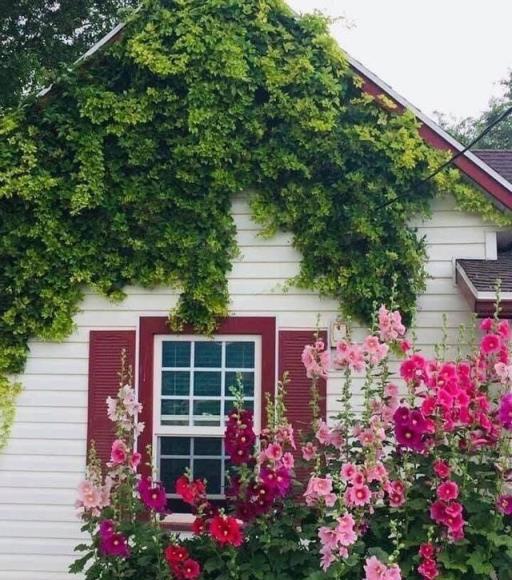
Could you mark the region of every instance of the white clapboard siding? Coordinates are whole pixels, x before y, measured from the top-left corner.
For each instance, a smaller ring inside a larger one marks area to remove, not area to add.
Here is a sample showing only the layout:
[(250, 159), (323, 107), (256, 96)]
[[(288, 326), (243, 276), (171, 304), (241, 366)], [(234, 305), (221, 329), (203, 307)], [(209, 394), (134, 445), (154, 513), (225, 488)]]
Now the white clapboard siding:
[[(72, 547), (81, 539), (80, 525), (73, 508), (76, 487), (83, 475), (86, 445), (89, 332), (95, 329), (137, 329), (140, 316), (166, 315), (177, 302), (178, 295), (172, 288), (126, 288), (126, 300), (113, 302), (86, 289), (80, 311), (75, 318), (76, 328), (67, 341), (57, 342), (32, 341), (25, 373), (20, 377), (24, 390), (20, 397), (12, 437), (4, 453), (0, 454), (0, 580), (56, 580), (69, 577), (66, 570), (73, 558)], [(292, 246), (292, 234), (280, 233), (270, 239), (259, 236), (260, 226), (252, 220), (247, 200), (240, 196), (233, 201), (234, 220), (238, 228), (237, 239), (241, 253), (228, 277), (232, 314), (237, 315), (276, 316), (278, 327), (284, 329), (304, 329), (328, 326), (337, 317), (336, 301), (318, 298), (317, 293), (288, 285), (288, 280), (299, 273), (301, 256)], [(425, 238), (429, 260), (426, 266), (429, 277), (426, 293), (419, 298), (416, 325), (417, 343), (429, 353), (442, 337), (443, 311), (446, 315), (447, 344), (456, 344), (459, 326), (471, 323), (471, 313), (454, 282), (453, 260), (460, 257), (481, 258), (486, 256), (485, 233), (494, 230), (477, 216), (456, 211), (453, 199), (448, 196), (434, 201), (432, 219), (417, 219), (412, 223)], [(343, 381), (342, 373), (337, 372), (328, 382), (327, 415), (333, 416), (341, 408), (338, 400)], [(358, 408), (362, 405), (361, 380), (354, 380), (353, 407)], [(363, 328), (355, 327), (354, 336), (360, 338), (366, 333)]]

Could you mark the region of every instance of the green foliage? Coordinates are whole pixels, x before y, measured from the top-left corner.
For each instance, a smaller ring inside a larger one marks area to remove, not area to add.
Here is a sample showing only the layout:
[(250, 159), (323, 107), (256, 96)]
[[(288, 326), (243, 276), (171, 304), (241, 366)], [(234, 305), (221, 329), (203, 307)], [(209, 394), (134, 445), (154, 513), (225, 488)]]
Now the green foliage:
[(170, 285), (182, 291), (170, 322), (176, 326), (191, 322), (200, 331), (212, 332), (217, 319), (228, 314), (227, 275), (236, 252), (235, 227), (229, 210), (232, 194), (253, 189), (254, 216), (270, 231), (281, 228), (292, 232), (294, 246), (303, 253), (301, 272), (295, 282), (339, 299), (348, 314), (369, 319), (374, 303), (388, 303), (395, 271), (400, 271), (395, 298), (406, 317), (412, 313), (417, 293), (424, 289), (424, 244), (407, 224), (410, 217), (426, 214), (434, 193), (455, 188), (459, 176), (441, 176), (434, 182), (417, 185), (443, 157), (422, 141), (413, 115), (394, 112), (387, 101), (365, 95), (344, 56), (329, 35), (326, 20), (317, 16), (296, 17), (281, 0), (147, 0), (128, 22), (121, 39), (75, 69), (62, 74), (51, 93), (3, 116), (0, 128), (0, 372), (22, 371), (29, 337), (60, 340), (70, 333), (85, 285), (113, 299), (122, 299), (125, 284)]
[(49, 0), (0, 0), (0, 44), (2, 48), (2, 58), (0, 62), (0, 109), (17, 104), (22, 95), (42, 88), (52, 82), (60, 65), (69, 65), (82, 54), (97, 40), (116, 24), (119, 10), (137, 4), (136, 0), (61, 0), (57, 2)]
[(15, 412), (16, 408), (15, 404), (17, 396), (21, 391), (21, 386), (17, 383), (11, 382), (5, 377), (0, 374), (0, 451), (6, 446), (15, 416)]

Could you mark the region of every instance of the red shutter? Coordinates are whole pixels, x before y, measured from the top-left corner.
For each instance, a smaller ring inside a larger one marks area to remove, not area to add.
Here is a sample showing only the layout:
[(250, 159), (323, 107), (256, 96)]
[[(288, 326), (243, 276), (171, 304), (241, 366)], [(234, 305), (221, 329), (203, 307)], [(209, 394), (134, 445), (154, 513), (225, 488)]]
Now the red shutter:
[(121, 353), (125, 348), (127, 356), (127, 362), (134, 370), (135, 360), (135, 344), (136, 332), (131, 330), (121, 331), (107, 331), (90, 331), (88, 406), (88, 420), (87, 447), (88, 451), (92, 440), (94, 442), (97, 453), (103, 464), (109, 460), (112, 443), (115, 438), (114, 425), (107, 416), (106, 400), (108, 396), (114, 397), (118, 392), (120, 380), (119, 374), (121, 367)]
[[(310, 404), (311, 396), (311, 380), (307, 378), (305, 370), (301, 360), (301, 356), (305, 345), (313, 343), (315, 330), (279, 331), (279, 379), (281, 379), (284, 372), (288, 371), (290, 381), (287, 388), (287, 394), (285, 400), (287, 410), (286, 415), (294, 428), (297, 445), (297, 458), (301, 457), (300, 450), (301, 437), (299, 431), (306, 433), (311, 429), (312, 416)], [(326, 413), (326, 381), (322, 380), (317, 383), (320, 399), (321, 416), (325, 419)], [(297, 474), (299, 479), (303, 479), (307, 474), (298, 469)], [(326, 332), (321, 332), (320, 337), (326, 342)]]

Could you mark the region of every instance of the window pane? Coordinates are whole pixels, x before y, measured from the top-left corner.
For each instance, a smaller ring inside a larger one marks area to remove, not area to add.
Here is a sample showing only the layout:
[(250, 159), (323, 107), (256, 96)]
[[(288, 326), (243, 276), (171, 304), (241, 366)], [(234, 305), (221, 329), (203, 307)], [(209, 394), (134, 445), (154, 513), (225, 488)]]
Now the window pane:
[(198, 371), (194, 373), (194, 395), (199, 396), (221, 396), (221, 372), (212, 372)]
[(254, 372), (244, 372), (240, 373), (232, 372), (225, 372), (225, 390), (226, 388), (225, 396), (233, 396), (229, 388), (237, 385), (237, 375), (240, 375), (240, 377), (245, 396), (250, 397), (254, 396)]
[(217, 494), (221, 493), (221, 460), (211, 459), (194, 459), (193, 468), (194, 478), (205, 479), (207, 480), (207, 489), (209, 494)]
[(167, 493), (175, 493), (176, 485), (176, 480), (185, 473), (185, 470), (190, 467), (189, 459), (160, 459), (160, 478), (165, 488)]
[(189, 400), (161, 400), (161, 412), (162, 418), (161, 423), (164, 425), (189, 425)]
[(190, 392), (190, 373), (186, 371), (162, 371), (162, 394), (169, 396), (188, 396)]
[(206, 401), (194, 401), (193, 413), (194, 417), (193, 416), (194, 425), (215, 426), (220, 426), (220, 401), (212, 401), (208, 400)]
[(254, 351), (255, 347), (253, 342), (228, 342), (226, 345), (226, 367), (233, 368), (254, 368)]
[(198, 438), (200, 437), (194, 439), (194, 456), (222, 456), (222, 440), (219, 438)]
[(160, 440), (160, 445), (161, 455), (183, 455), (190, 456), (190, 437), (162, 437)]
[(197, 367), (217, 368), (221, 367), (222, 349), (222, 344), (219, 342), (206, 341), (201, 342), (199, 341), (194, 343), (195, 353), (195, 357), (194, 366)]
[(191, 343), (184, 341), (164, 341), (162, 344), (162, 367), (190, 367), (191, 354)]

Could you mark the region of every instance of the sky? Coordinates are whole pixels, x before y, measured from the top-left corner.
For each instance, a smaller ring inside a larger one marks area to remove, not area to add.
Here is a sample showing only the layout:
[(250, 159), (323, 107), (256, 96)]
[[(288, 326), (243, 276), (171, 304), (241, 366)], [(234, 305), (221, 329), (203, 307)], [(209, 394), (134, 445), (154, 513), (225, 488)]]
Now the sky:
[(332, 17), (342, 17), (332, 25), (332, 33), (344, 49), (426, 114), (432, 116), (437, 111), (458, 118), (478, 115), (486, 106), (490, 97), (503, 93), (499, 83), (512, 68), (512, 0), (287, 0), (291, 7), (300, 12), (319, 10)]

